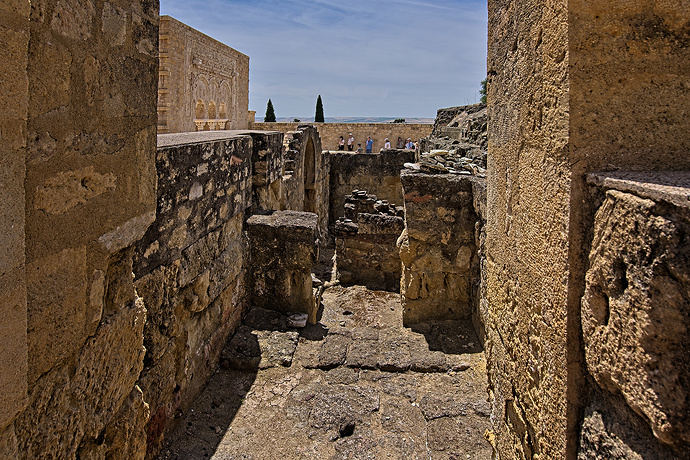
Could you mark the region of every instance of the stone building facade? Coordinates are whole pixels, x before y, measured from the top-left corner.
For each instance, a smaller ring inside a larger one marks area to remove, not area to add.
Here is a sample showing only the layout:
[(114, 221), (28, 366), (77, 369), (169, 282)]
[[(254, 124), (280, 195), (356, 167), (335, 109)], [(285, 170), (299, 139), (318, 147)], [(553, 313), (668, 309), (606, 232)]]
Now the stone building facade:
[(159, 49), (158, 114), (158, 133), (173, 133), (208, 130), (246, 129), (248, 125), (249, 57), (213, 39), (169, 16), (162, 16), (160, 20)]

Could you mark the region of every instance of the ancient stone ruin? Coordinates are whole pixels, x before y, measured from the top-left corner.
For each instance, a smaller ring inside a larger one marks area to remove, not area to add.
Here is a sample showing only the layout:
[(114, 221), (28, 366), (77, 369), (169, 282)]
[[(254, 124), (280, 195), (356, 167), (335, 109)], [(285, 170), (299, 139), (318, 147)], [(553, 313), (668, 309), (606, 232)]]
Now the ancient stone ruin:
[[(244, 101), (246, 56), (237, 53), (216, 66), (213, 49), (223, 45), (160, 16), (157, 1), (7, 0), (0, 7), (3, 49), (1, 93), (0, 280), (0, 458), (133, 459), (156, 458), (565, 458), (680, 459), (690, 457), (690, 342), (690, 134), (688, 128), (689, 8), (676, 2), (613, 1), (608, 3), (531, 0), (490, 0), (488, 24), (488, 104), (440, 109), (434, 127), (427, 127), (418, 151), (384, 150), (374, 154), (330, 153), (318, 126), (297, 124), (282, 131), (250, 129)], [(182, 98), (163, 64), (191, 58)], [(180, 39), (189, 53), (180, 58), (163, 48)], [(162, 134), (179, 120), (185, 132)]]

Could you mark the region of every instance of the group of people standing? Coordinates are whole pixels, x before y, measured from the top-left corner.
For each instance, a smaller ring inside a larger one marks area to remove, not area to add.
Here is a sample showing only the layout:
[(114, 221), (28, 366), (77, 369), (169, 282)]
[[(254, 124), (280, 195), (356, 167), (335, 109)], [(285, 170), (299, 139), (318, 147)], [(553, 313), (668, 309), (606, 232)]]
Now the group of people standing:
[[(357, 153), (363, 153), (364, 151), (361, 143), (357, 143), (357, 149), (354, 148), (355, 142), (354, 135), (350, 132), (347, 141), (347, 151), (354, 151)], [(399, 149), (407, 149), (414, 150), (416, 147), (414, 142), (409, 137), (404, 143), (401, 137), (398, 137), (396, 148)], [(372, 153), (373, 145), (373, 140), (368, 135), (365, 143), (366, 153)], [(338, 143), (338, 151), (344, 151), (345, 149), (346, 142), (343, 136), (340, 136)], [(391, 149), (391, 144), (389, 138), (385, 138), (383, 149)]]

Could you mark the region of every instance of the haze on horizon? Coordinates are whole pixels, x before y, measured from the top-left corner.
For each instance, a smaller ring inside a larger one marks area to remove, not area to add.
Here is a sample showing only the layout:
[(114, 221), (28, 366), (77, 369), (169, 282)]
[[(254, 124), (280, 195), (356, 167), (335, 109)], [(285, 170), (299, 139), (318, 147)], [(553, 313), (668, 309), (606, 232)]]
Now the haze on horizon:
[(485, 0), (352, 0), (345, 2), (330, 0), (301, 1), (297, 0), (261, 0), (251, 1), (229, 0), (161, 0), (160, 13), (173, 17), (250, 57), (250, 110), (256, 110), (258, 120), (263, 118), (268, 98), (272, 100), (277, 117), (297, 117), (305, 121), (313, 119), (317, 95), (322, 95), (325, 117), (359, 117), (434, 118), (438, 108), (478, 102), (480, 82), (486, 75), (487, 4)]

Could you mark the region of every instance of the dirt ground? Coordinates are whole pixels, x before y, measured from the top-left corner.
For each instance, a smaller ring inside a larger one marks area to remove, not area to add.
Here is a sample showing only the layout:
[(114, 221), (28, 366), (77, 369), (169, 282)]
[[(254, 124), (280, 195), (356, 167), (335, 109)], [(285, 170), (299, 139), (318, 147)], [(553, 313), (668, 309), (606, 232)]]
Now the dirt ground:
[(254, 309), (225, 348), (219, 369), (163, 448), (159, 459), (446, 459), (491, 459), (491, 448), (483, 435), (489, 427), (490, 408), (487, 402), (485, 356), (470, 322), (448, 321), (418, 325), (411, 329), (403, 327), (399, 294), (369, 290), (360, 286), (347, 287), (331, 286), (324, 291), (322, 313), (318, 324), (301, 329), (288, 328), (285, 317), (266, 310)]

